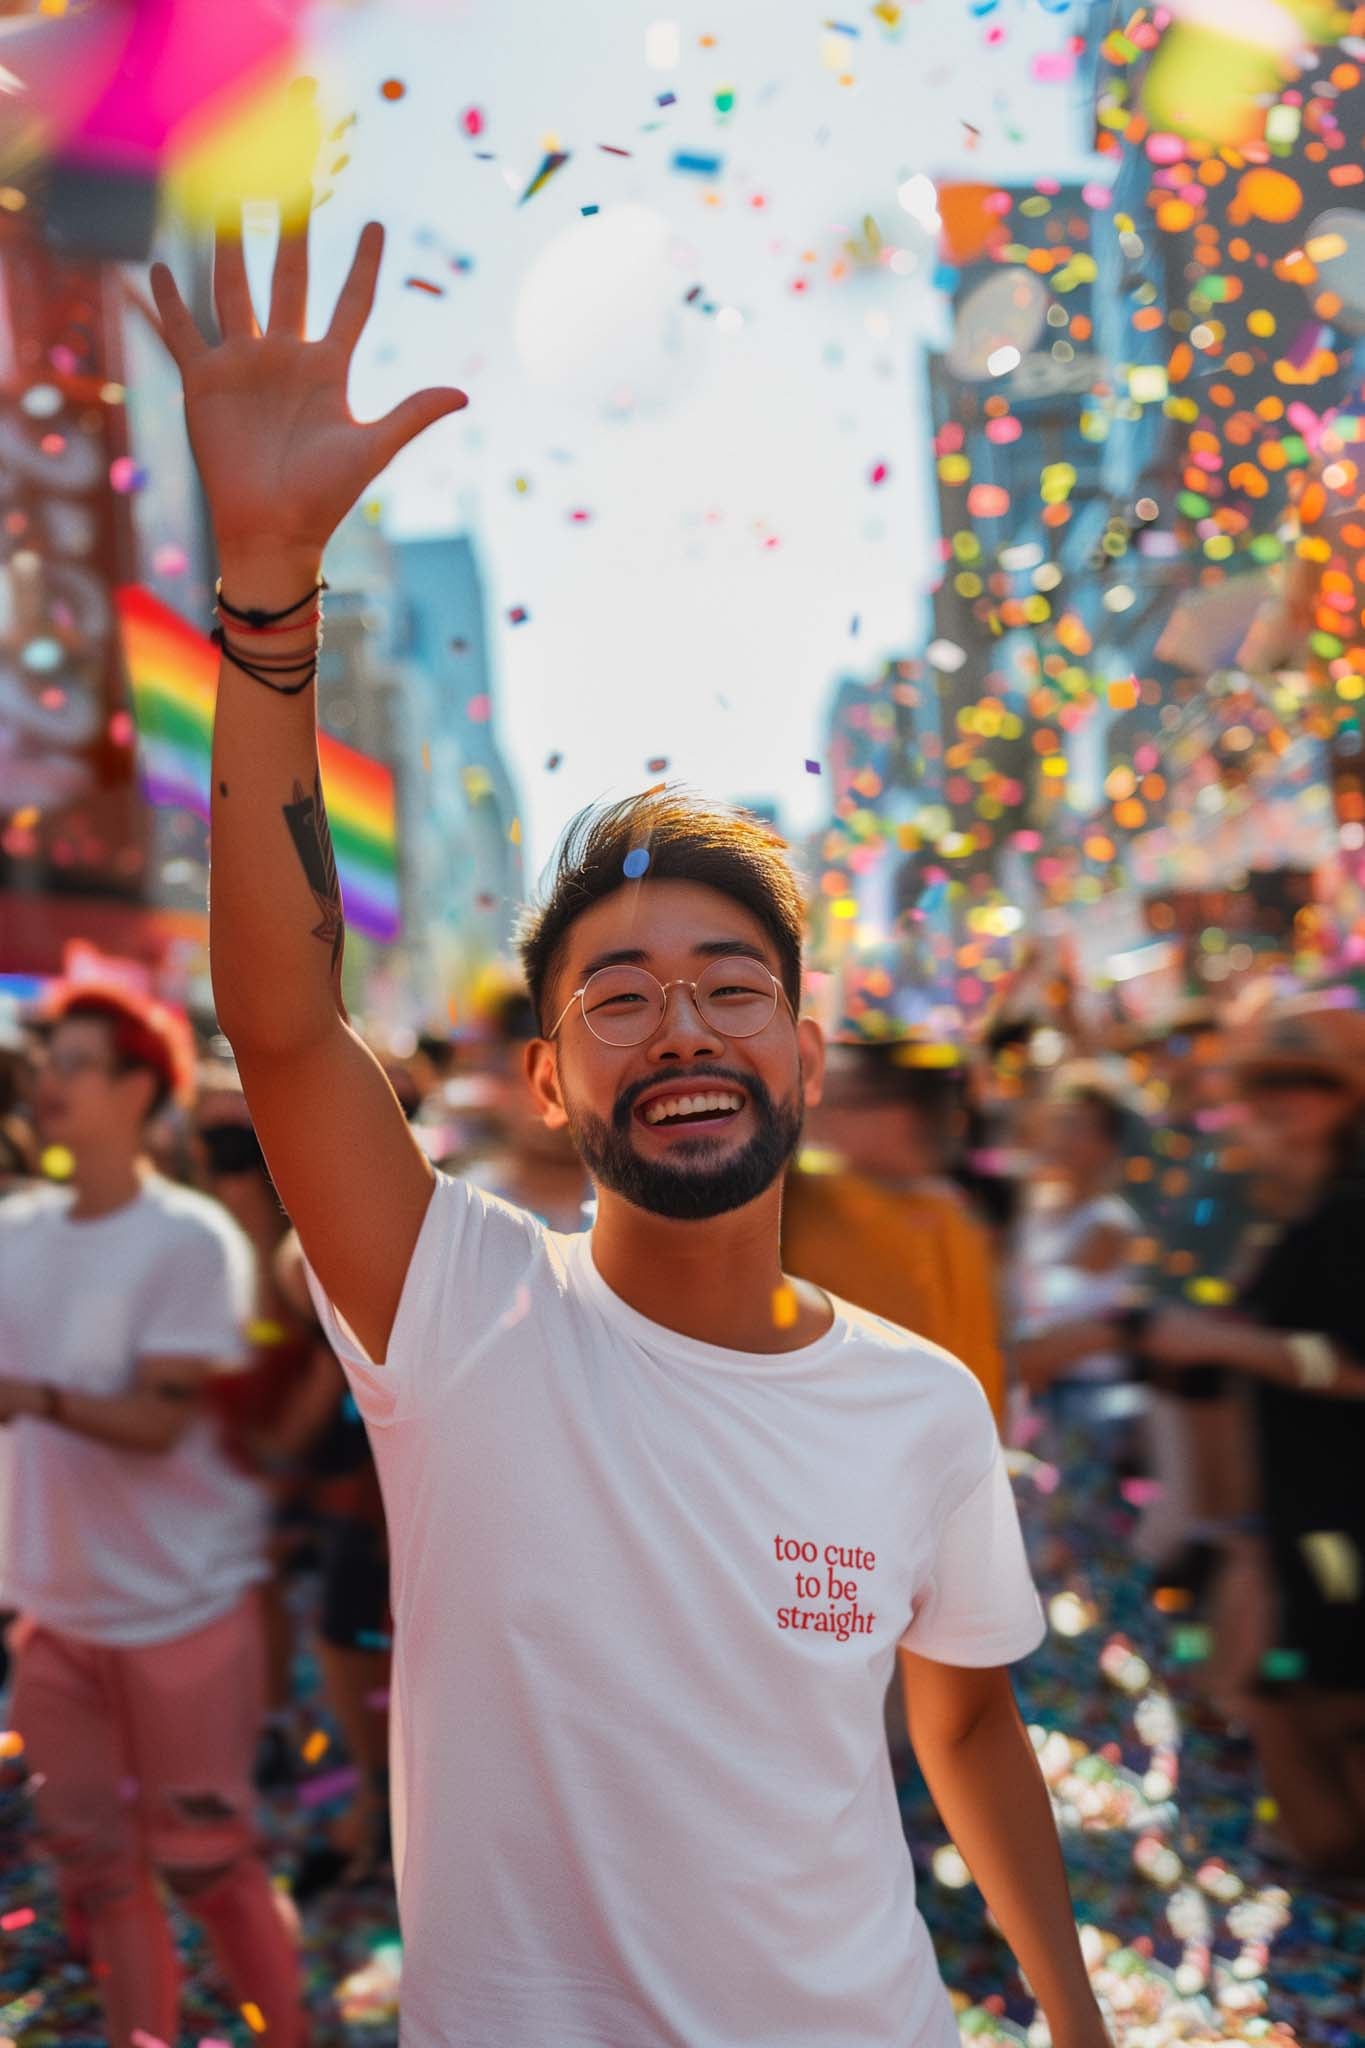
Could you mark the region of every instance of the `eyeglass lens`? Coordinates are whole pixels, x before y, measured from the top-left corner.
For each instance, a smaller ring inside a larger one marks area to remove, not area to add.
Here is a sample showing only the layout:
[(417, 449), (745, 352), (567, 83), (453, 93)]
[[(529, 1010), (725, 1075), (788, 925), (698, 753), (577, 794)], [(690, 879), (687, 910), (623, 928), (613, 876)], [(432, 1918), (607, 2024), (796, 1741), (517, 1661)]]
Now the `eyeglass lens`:
[(86, 1071), (108, 1071), (106, 1063), (95, 1054), (69, 1051), (46, 1051), (38, 1055), (35, 1064), (38, 1072), (48, 1070), (64, 1078), (69, 1078)]
[[(773, 1016), (778, 997), (777, 985), (763, 964), (740, 956), (728, 956), (710, 963), (697, 980), (693, 999), (704, 1024), (719, 1035), (734, 1038), (751, 1036), (762, 1030)], [(591, 1030), (604, 1042), (619, 1046), (636, 1044), (653, 1035), (663, 1020), (666, 999), (663, 987), (653, 975), (640, 968), (625, 966), (600, 969), (585, 984), (582, 1001), (584, 1016)]]

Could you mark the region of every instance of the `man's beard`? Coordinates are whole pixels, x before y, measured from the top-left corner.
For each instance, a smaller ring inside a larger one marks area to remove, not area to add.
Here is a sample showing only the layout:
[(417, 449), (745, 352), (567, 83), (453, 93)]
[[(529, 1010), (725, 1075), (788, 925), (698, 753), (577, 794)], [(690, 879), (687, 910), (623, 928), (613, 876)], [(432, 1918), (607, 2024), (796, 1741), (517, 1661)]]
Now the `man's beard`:
[(717, 1144), (704, 1126), (698, 1127), (692, 1163), (684, 1167), (642, 1156), (632, 1141), (635, 1102), (661, 1081), (658, 1075), (634, 1085), (619, 1098), (609, 1122), (565, 1102), (572, 1137), (586, 1166), (596, 1180), (637, 1207), (672, 1220), (704, 1220), (742, 1207), (767, 1190), (782, 1172), (799, 1145), (803, 1119), (800, 1084), (792, 1101), (777, 1105), (759, 1078), (714, 1068), (679, 1078), (700, 1083), (730, 1082), (744, 1091), (758, 1127), (738, 1152), (711, 1166), (704, 1155)]

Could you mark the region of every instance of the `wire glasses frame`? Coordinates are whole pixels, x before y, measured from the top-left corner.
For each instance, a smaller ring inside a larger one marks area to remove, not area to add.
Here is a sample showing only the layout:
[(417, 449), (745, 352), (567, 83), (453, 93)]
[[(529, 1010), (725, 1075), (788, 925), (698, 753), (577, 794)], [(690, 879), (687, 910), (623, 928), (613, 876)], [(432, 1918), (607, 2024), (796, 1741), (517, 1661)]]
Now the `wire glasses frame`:
[[(569, 999), (546, 1037), (553, 1040), (576, 1001), (581, 1004), (584, 1021), (599, 1041), (618, 1047), (641, 1044), (656, 1032), (667, 1014), (668, 991), (679, 986), (687, 989), (704, 1023), (725, 1038), (745, 1038), (761, 1032), (775, 1015), (779, 995), (797, 1022), (797, 1013), (778, 977), (762, 962), (738, 954), (714, 960), (695, 981), (679, 977), (664, 983), (646, 969), (630, 966), (610, 966), (597, 970)], [(754, 988), (756, 978), (763, 977), (768, 986)]]

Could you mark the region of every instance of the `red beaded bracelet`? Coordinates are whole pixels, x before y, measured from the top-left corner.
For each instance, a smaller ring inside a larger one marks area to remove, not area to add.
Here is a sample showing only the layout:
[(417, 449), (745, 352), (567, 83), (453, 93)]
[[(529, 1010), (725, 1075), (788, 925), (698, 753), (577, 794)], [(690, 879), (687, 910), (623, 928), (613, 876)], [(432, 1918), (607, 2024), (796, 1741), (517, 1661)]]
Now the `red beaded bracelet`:
[(322, 622), (322, 610), (316, 609), (310, 615), (282, 625), (255, 626), (241, 623), (235, 619), (232, 623), (234, 632), (247, 637), (263, 637), (291, 632), (318, 625)]

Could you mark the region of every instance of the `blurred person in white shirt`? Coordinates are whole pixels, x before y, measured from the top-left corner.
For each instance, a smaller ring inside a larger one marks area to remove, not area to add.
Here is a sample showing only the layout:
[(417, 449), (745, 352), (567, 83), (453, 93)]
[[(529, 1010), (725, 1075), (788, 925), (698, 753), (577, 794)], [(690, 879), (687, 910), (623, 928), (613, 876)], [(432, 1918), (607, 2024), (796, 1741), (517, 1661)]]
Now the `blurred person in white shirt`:
[(266, 2048), (294, 2048), (302, 2037), (295, 1937), (257, 1849), (250, 1768), (264, 1697), (265, 1657), (258, 1588), (267, 1574), (265, 1493), (227, 1454), (207, 1398), (210, 1381), (244, 1362), (254, 1274), (250, 1242), (216, 1201), (161, 1177), (146, 1156), (148, 1124), (190, 1081), (189, 1051), (171, 1013), (117, 990), (74, 989), (59, 999), (39, 1058), (34, 1107), (41, 1138), (71, 1155), (70, 1181), (27, 1188), (0, 1202), (0, 1421), (10, 1426), (9, 1473), (0, 1516), (0, 1600), (19, 1614), (8, 1634), (16, 1669), (10, 1719), (23, 1744), (39, 1835), (56, 1864), (67, 1921), (86, 1932), (111, 2048), (178, 2033), (179, 1967), (158, 1878), (204, 1926), (237, 2004), (256, 2007)]

